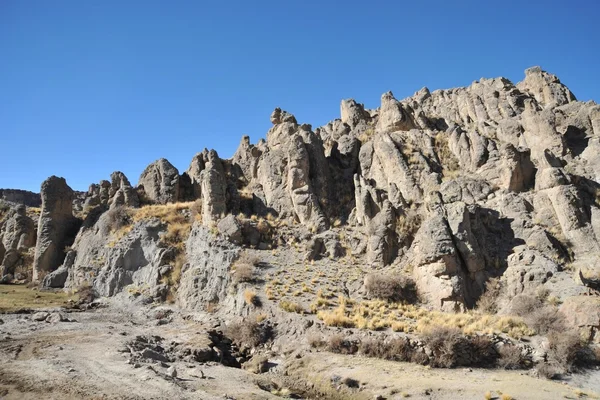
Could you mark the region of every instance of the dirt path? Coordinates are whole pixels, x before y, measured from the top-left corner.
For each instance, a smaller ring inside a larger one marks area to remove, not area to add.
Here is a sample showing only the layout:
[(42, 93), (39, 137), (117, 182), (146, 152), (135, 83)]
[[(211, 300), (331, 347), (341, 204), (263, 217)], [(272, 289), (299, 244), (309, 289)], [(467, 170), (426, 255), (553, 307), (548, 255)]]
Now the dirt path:
[[(121, 309), (104, 309), (91, 312), (72, 313), (67, 316), (78, 321), (53, 323), (31, 321), (30, 315), (6, 314), (0, 316), (5, 323), (0, 326), (0, 397), (6, 399), (39, 399), (41, 395), (46, 399), (164, 399), (169, 398), (188, 399), (222, 399), (226, 398), (247, 399), (276, 398), (255, 385), (253, 375), (239, 369), (222, 366), (215, 363), (206, 364), (177, 362), (171, 363), (151, 363), (129, 364), (130, 353), (122, 352), (127, 342), (139, 335), (156, 335), (171, 339), (183, 338), (191, 340), (190, 329), (197, 328), (184, 321), (158, 326), (142, 312), (137, 314)], [(174, 365), (178, 372), (178, 379), (169, 379), (166, 375), (167, 366)]]

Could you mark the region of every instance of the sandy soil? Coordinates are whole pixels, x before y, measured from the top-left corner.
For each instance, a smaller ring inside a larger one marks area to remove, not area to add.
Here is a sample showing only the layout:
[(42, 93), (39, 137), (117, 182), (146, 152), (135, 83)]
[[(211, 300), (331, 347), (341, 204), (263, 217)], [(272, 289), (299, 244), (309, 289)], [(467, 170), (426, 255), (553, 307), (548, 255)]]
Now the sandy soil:
[(169, 364), (147, 363), (129, 364), (130, 353), (121, 352), (128, 341), (138, 335), (159, 335), (167, 340), (174, 339), (191, 340), (190, 332), (197, 328), (202, 333), (201, 328), (195, 324), (180, 320), (161, 326), (156, 326), (156, 320), (148, 319), (148, 310), (135, 311), (114, 305), (109, 308), (92, 311), (66, 314), (68, 318), (77, 321), (52, 323), (32, 321), (29, 314), (5, 314), (0, 316), (4, 323), (0, 327), (0, 397), (6, 399), (37, 399), (41, 396), (46, 399), (165, 399), (169, 398), (188, 399), (267, 399), (276, 397), (258, 387), (252, 374), (240, 369), (227, 367), (214, 363), (205, 364), (177, 362), (173, 364), (179, 373), (176, 380), (165, 375)]

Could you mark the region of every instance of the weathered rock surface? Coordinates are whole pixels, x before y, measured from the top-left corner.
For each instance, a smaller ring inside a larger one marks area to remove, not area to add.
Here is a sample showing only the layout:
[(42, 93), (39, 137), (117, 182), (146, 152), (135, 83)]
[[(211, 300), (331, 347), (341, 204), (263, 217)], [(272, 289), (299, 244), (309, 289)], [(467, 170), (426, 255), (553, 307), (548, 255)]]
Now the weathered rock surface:
[(53, 176), (44, 181), (41, 187), (42, 207), (38, 225), (35, 255), (33, 267), (33, 280), (37, 281), (41, 275), (57, 269), (62, 264), (65, 254), (65, 248), (71, 244), (79, 227), (79, 221), (72, 216), (72, 209), (73, 191), (67, 184), (64, 178)]
[[(167, 250), (158, 242), (167, 229), (159, 220), (140, 223), (115, 243), (106, 242), (110, 227), (102, 210), (120, 205), (133, 208), (145, 202), (164, 204), (179, 201), (194, 201), (202, 223), (196, 223), (187, 244), (187, 259), (176, 299), (185, 307), (196, 308), (216, 300), (229, 302), (228, 308), (241, 310), (240, 299), (227, 293), (230, 280), (228, 270), (241, 245), (261, 249), (302, 241), (308, 260), (349, 255), (360, 258), (367, 268), (391, 268), (412, 276), (423, 299), (437, 309), (454, 310), (474, 307), (490, 279), (498, 277), (504, 292), (501, 301), (544, 285), (567, 298), (600, 288), (600, 155), (600, 105), (580, 102), (557, 77), (536, 67), (527, 70), (523, 81), (515, 84), (504, 78), (482, 79), (466, 87), (434, 91), (424, 88), (400, 101), (390, 92), (383, 94), (380, 108), (371, 111), (351, 98), (340, 103), (340, 117), (319, 128), (299, 123), (291, 113), (275, 108), (266, 138), (253, 145), (245, 135), (231, 160), (222, 160), (214, 150), (198, 152), (183, 175), (164, 158), (146, 167), (135, 190), (122, 173), (113, 173), (110, 180), (92, 186), (85, 198), (86, 206), (104, 205), (88, 219), (64, 265), (46, 278), (45, 285), (75, 287), (88, 281), (102, 295), (113, 295), (129, 285), (147, 284), (155, 289), (172, 263)], [(67, 199), (59, 206), (44, 206), (38, 232), (36, 268), (50, 271), (61, 265), (63, 244), (54, 239), (54, 221), (68, 220)], [(31, 228), (21, 216), (4, 218), (1, 258), (15, 259), (14, 249), (33, 245), (28, 239)], [(340, 228), (350, 237), (340, 240)]]
[(42, 202), (40, 194), (24, 190), (16, 189), (0, 189), (0, 199), (10, 202), (24, 205), (28, 207), (40, 207)]
[(230, 267), (238, 256), (239, 248), (227, 241), (213, 237), (208, 228), (199, 224), (195, 224), (186, 243), (186, 257), (188, 261), (187, 266), (182, 272), (181, 283), (178, 293), (178, 301), (184, 308), (195, 309), (204, 309), (209, 303), (220, 304), (224, 305), (226, 298), (230, 301), (236, 301), (230, 297), (228, 298), (228, 288), (231, 282)]
[(153, 203), (165, 204), (167, 203), (179, 201), (179, 171), (167, 160), (162, 158), (147, 166), (141, 175), (138, 184), (138, 189), (142, 191), (146, 199)]

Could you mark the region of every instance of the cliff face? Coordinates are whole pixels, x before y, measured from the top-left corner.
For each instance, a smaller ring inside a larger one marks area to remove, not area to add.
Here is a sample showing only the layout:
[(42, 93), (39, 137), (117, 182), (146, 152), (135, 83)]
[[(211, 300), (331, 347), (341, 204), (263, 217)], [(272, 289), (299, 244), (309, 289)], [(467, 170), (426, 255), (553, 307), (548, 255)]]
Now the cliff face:
[[(71, 241), (63, 229), (57, 229), (68, 218), (70, 229), (84, 222), (71, 249), (58, 248), (39, 270), (56, 271), (70, 251), (58, 281), (73, 286), (84, 282), (97, 286), (103, 294), (114, 294), (134, 281), (156, 287), (166, 273), (161, 267), (173, 266), (191, 227), (174, 243), (160, 238), (175, 228), (157, 216), (155, 221), (143, 220), (141, 211), (130, 211), (129, 218), (138, 219), (133, 230), (115, 229), (106, 213), (128, 206), (131, 210), (146, 210), (150, 205), (184, 202), (189, 205), (176, 211), (194, 223), (227, 233), (236, 243), (263, 249), (285, 244), (287, 239), (267, 221), (289, 221), (295, 239), (317, 256), (322, 250), (334, 258), (346, 253), (359, 258), (367, 268), (384, 268), (413, 278), (424, 302), (442, 310), (473, 308), (491, 278), (499, 278), (507, 298), (549, 282), (558, 291), (573, 294), (600, 287), (600, 107), (593, 102), (580, 103), (559, 78), (536, 67), (526, 70), (525, 79), (516, 85), (504, 78), (483, 79), (467, 87), (430, 92), (427, 87), (400, 101), (390, 92), (383, 94), (379, 109), (370, 110), (353, 100), (341, 101), (341, 118), (315, 129), (278, 108), (271, 115), (272, 126), (265, 139), (253, 144), (245, 136), (232, 159), (221, 159), (214, 150), (199, 152), (183, 175), (164, 158), (147, 167), (135, 189), (121, 172), (76, 197), (74, 208), (58, 213), (42, 210), (37, 246), (62, 246)], [(330, 239), (342, 230), (347, 234), (344, 253)], [(73, 200), (73, 193), (58, 202), (65, 205)], [(53, 245), (57, 231), (62, 243)], [(183, 279), (191, 279), (191, 273), (183, 274)]]
[(41, 198), (40, 194), (18, 189), (0, 189), (0, 199), (5, 201), (24, 205), (30, 207), (41, 207)]

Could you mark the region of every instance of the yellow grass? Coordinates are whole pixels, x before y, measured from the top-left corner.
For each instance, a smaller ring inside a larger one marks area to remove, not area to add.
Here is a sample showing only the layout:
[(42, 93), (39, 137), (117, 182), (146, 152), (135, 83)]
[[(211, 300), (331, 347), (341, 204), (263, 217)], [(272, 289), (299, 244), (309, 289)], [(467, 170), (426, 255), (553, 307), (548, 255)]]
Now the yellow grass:
[(338, 307), (332, 310), (319, 310), (316, 316), (327, 325), (341, 327), (357, 327), (362, 329), (377, 330), (389, 328), (395, 331), (424, 333), (437, 326), (458, 328), (465, 334), (471, 335), (477, 333), (483, 334), (504, 333), (514, 338), (518, 338), (535, 334), (534, 330), (528, 327), (520, 318), (508, 316), (486, 315), (471, 313), (448, 313), (420, 309), (415, 306), (396, 303), (389, 303), (381, 300), (355, 302), (340, 296)]
[(59, 292), (39, 291), (28, 288), (23, 285), (0, 285), (0, 311), (5, 312), (14, 312), (23, 309), (36, 309), (50, 307), (59, 307), (68, 305), (69, 300), (77, 301), (78, 296), (61, 291)]
[(285, 300), (283, 300), (279, 302), (279, 307), (288, 312), (293, 312), (302, 314), (305, 312), (304, 308), (300, 304), (292, 302)]
[(250, 289), (248, 289), (244, 291), (244, 297), (246, 304), (250, 305), (254, 305), (258, 303), (258, 298), (257, 293)]

